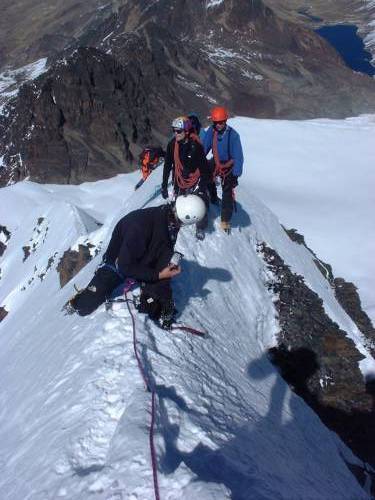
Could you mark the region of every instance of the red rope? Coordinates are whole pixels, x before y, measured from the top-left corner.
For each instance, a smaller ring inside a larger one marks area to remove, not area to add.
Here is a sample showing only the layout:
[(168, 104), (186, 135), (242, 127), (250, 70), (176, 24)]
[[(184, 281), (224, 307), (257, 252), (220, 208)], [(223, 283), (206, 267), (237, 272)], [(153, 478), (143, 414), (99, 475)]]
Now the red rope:
[(180, 330), (188, 332), (194, 335), (196, 335), (202, 337), (206, 336), (207, 332), (205, 331), (201, 331), (191, 327), (184, 325), (176, 324), (171, 326), (171, 330)]
[(155, 397), (155, 392), (156, 391), (152, 390), (152, 401), (151, 416), (151, 420), (149, 438), (151, 457), (153, 473), (154, 491), (156, 500), (160, 500), (160, 499), (157, 470), (157, 463), (156, 452), (154, 442), (154, 436), (155, 410), (156, 406)]
[(198, 168), (193, 172), (189, 174), (188, 178), (183, 178), (183, 166), (180, 159), (179, 154), (179, 144), (176, 139), (174, 147), (174, 155), (175, 175), (175, 179), (177, 186), (181, 189), (189, 189), (193, 187), (198, 183), (200, 176), (200, 171)]
[(154, 492), (156, 500), (160, 500), (160, 495), (159, 490), (157, 470), (157, 463), (156, 452), (154, 442), (154, 430), (155, 420), (156, 406), (155, 397), (156, 395), (154, 389), (152, 389), (142, 364), (138, 353), (136, 336), (135, 319), (130, 307), (127, 295), (128, 288), (124, 290), (127, 307), (131, 317), (133, 330), (133, 344), (135, 356), (137, 360), (138, 366), (144, 382), (146, 390), (151, 391), (151, 419), (149, 435), (149, 439), (151, 459), (153, 476)]

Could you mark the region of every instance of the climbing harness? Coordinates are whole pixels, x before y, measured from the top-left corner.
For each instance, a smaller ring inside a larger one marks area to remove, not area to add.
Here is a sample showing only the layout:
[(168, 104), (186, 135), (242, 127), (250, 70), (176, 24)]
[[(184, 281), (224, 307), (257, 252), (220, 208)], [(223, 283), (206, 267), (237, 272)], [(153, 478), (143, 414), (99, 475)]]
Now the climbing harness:
[[(215, 129), (213, 133), (213, 138), (212, 149), (215, 165), (214, 176), (213, 174), (214, 180), (218, 176), (220, 176), (222, 180), (222, 183), (232, 170), (233, 165), (234, 161), (231, 159), (224, 163), (225, 164), (221, 163), (218, 151), (218, 133)], [(228, 135), (228, 146), (229, 148), (230, 134), (230, 129)]]

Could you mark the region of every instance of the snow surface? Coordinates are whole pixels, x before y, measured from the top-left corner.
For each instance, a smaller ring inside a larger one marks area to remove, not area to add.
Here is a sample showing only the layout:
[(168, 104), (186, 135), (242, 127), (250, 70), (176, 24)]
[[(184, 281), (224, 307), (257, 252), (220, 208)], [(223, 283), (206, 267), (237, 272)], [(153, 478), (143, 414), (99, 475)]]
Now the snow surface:
[[(264, 355), (273, 342), (278, 328), (272, 296), (264, 285), (270, 276), (257, 250), (257, 242), (266, 241), (322, 297), (327, 313), (361, 346), (361, 335), (337, 302), (331, 288), (313, 263), (311, 253), (288, 238), (275, 215), (256, 197), (265, 193), (254, 173), (262, 167), (253, 144), (271, 127), (271, 122), (248, 120), (249, 164), (237, 190), (238, 208), (231, 237), (219, 231), (219, 212), (212, 210), (208, 233), (204, 242), (196, 242), (191, 226), (181, 231), (175, 248), (185, 254), (182, 273), (173, 284), (181, 322), (209, 331), (209, 338), (201, 339), (185, 333), (164, 332), (141, 315), (136, 316), (137, 341), (142, 363), (157, 395), (156, 444), (161, 499), (335, 499), (368, 498), (344, 462), (359, 463), (347, 448), (290, 389)], [(127, 309), (120, 304), (107, 313), (103, 306), (89, 317), (65, 316), (61, 308), (73, 292), (73, 282), (60, 289), (56, 266), (64, 251), (84, 240), (93, 243), (102, 252), (119, 217), (133, 209), (163, 203), (160, 194), (161, 172), (160, 167), (137, 192), (133, 191), (138, 174), (122, 175), (114, 179), (75, 186), (44, 186), (25, 181), (0, 190), (0, 222), (12, 233), (1, 261), (0, 303), (10, 312), (0, 324), (0, 443), (0, 497), (5, 500), (87, 499), (110, 500), (154, 498), (148, 435), (150, 420), (150, 394), (145, 391), (133, 352), (131, 320)], [(79, 287), (87, 284), (100, 260), (100, 253), (72, 281)], [(374, 362), (368, 355), (361, 369), (375, 373)], [(300, 122), (300, 126), (320, 130), (318, 124)], [(244, 118), (233, 122), (243, 134)], [(25, 261), (22, 246), (30, 246), (30, 255)], [(275, 122), (275, 131), (281, 135), (282, 122)], [(291, 184), (289, 202), (297, 194)], [(280, 142), (287, 146), (287, 131)], [(48, 268), (48, 258), (53, 257), (53, 264)]]
[(35, 79), (47, 70), (47, 58), (42, 58), (29, 64), (15, 69), (7, 69), (0, 73), (0, 114), (1, 114), (4, 106), (9, 99), (17, 95), (21, 85), (26, 81)]
[(206, 8), (210, 8), (221, 4), (225, 0), (207, 0), (206, 4)]
[(374, 323), (375, 319), (375, 262), (373, 257), (375, 253), (375, 199), (374, 195), (375, 179), (375, 115), (369, 115), (341, 120), (320, 119), (305, 121), (265, 120), (237, 118), (229, 122), (240, 132), (244, 148), (246, 176), (241, 179), (241, 185), (253, 189), (263, 202), (275, 212), (283, 225), (295, 228), (304, 235), (307, 245), (324, 261), (332, 265), (334, 274), (354, 283), (358, 287), (363, 306)]

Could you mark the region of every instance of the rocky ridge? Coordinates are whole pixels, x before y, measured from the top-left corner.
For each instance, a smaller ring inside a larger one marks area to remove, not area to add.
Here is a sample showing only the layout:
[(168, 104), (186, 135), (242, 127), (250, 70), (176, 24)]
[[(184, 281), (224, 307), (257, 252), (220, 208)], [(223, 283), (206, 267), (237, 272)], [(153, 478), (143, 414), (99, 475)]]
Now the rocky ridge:
[[(373, 467), (375, 466), (374, 444), (375, 428), (375, 394), (373, 380), (365, 380), (359, 369), (359, 362), (363, 357), (353, 342), (339, 326), (331, 320), (324, 310), (323, 303), (319, 296), (308, 287), (302, 277), (294, 274), (277, 253), (262, 242), (258, 247), (258, 251), (267, 264), (272, 276), (267, 283), (268, 288), (277, 296), (275, 302), (280, 328), (277, 338), (277, 346), (270, 350), (270, 358), (280, 369), (282, 375), (296, 392), (313, 408), (327, 426), (336, 432), (358, 456)], [(351, 300), (358, 308), (352, 317), (365, 315), (356, 299), (352, 295)], [(374, 331), (372, 327), (368, 341), (372, 344)]]

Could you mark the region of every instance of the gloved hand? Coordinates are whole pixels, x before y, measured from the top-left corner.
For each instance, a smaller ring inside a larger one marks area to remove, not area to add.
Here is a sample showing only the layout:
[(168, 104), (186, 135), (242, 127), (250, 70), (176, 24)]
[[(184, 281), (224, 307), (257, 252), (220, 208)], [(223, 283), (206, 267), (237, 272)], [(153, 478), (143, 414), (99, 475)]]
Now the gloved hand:
[(161, 192), (163, 199), (167, 199), (169, 195), (168, 193), (168, 189), (165, 187), (163, 187), (161, 191)]

